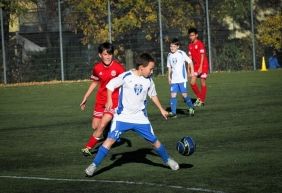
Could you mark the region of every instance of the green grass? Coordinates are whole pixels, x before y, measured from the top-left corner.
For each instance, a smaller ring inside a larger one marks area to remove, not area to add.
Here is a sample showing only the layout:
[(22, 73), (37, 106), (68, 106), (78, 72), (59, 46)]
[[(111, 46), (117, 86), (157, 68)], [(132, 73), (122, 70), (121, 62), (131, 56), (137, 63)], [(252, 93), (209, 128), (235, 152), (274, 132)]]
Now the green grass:
[[(177, 119), (164, 121), (154, 106), (150, 104), (148, 110), (155, 133), (165, 145), (172, 156), (180, 163), (181, 169), (176, 172), (162, 166), (161, 159), (152, 152), (150, 145), (133, 133), (127, 133), (123, 136), (131, 141), (133, 147), (128, 147), (126, 144), (113, 148), (100, 167), (97, 175), (91, 178), (86, 178), (83, 171), (91, 163), (91, 158), (83, 158), (79, 151), (88, 138), (91, 132), (91, 111), (94, 97), (89, 101), (86, 112), (80, 112), (79, 104), (85, 91), (88, 87), (89, 82), (64, 83), (51, 85), (0, 87), (0, 193), (37, 193), (66, 192), (70, 193), (85, 192), (113, 193), (136, 192), (160, 192), (164, 193), (218, 191), (232, 193), (259, 192), (281, 192), (282, 186), (282, 155), (281, 150), (282, 140), (282, 70), (259, 72), (213, 73), (208, 79), (208, 95), (205, 108), (196, 109), (195, 117), (188, 117), (180, 114)], [(187, 134), (191, 136), (197, 141), (197, 151), (191, 157), (185, 157), (178, 154), (175, 149), (176, 141)], [(168, 106), (169, 90), (165, 77), (156, 77), (155, 81), (159, 97), (164, 106)], [(2, 176), (34, 177), (50, 179), (49, 180), (29, 179), (15, 179)], [(179, 97), (179, 108), (185, 108), (183, 104)], [(74, 179), (74, 181), (66, 181), (59, 179)], [(124, 182), (136, 182), (132, 184)], [(75, 181), (77, 179), (86, 181)]]

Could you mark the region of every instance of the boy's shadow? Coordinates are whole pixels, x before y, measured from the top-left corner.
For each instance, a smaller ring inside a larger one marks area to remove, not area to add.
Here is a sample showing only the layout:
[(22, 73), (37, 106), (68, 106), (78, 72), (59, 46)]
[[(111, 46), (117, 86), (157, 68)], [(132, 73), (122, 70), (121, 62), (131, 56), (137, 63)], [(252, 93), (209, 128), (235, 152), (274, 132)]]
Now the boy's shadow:
[[(106, 171), (110, 170), (115, 167), (118, 167), (126, 163), (139, 163), (146, 164), (154, 166), (156, 166), (164, 168), (168, 168), (169, 167), (161, 163), (156, 163), (146, 158), (148, 154), (149, 155), (158, 156), (155, 152), (154, 154), (154, 150), (149, 148), (144, 148), (133, 151), (120, 153), (114, 154), (113, 153), (110, 159), (114, 162), (108, 166), (105, 167), (101, 169), (94, 173), (94, 176), (98, 175)], [(190, 168), (194, 166), (190, 164), (180, 164), (180, 168)]]
[[(188, 110), (189, 109), (183, 109), (177, 108), (176, 110), (176, 114), (180, 114), (187, 115), (189, 113)], [(166, 107), (166, 111), (171, 112), (171, 107)], [(193, 105), (197, 99), (195, 98), (191, 98)]]
[[(114, 143), (111, 148), (113, 148), (124, 145), (125, 143), (127, 146), (128, 147), (132, 147), (132, 144), (130, 140), (126, 138), (121, 138), (123, 137), (119, 138), (119, 140)], [(106, 138), (102, 139), (99, 143), (100, 144), (96, 146), (91, 152), (92, 154), (96, 154), (98, 151), (98, 150), (103, 143)]]
[(192, 103), (194, 104), (197, 100), (197, 98), (191, 98)]
[[(99, 145), (98, 145), (93, 149), (91, 151), (92, 154), (96, 154), (97, 153), (99, 148), (107, 138), (107, 136), (110, 130), (111, 124), (111, 123), (112, 122), (108, 123), (103, 132), (103, 137), (100, 141), (99, 139)], [(122, 145), (127, 144), (127, 147), (132, 147), (132, 144), (130, 140), (129, 139), (120, 137), (113, 145), (112, 148), (117, 147)]]
[[(183, 109), (177, 108), (176, 110), (176, 114), (180, 115), (179, 114), (185, 115), (188, 114), (188, 109)], [(171, 108), (170, 107), (166, 107), (166, 109), (165, 110), (169, 112), (171, 112)]]

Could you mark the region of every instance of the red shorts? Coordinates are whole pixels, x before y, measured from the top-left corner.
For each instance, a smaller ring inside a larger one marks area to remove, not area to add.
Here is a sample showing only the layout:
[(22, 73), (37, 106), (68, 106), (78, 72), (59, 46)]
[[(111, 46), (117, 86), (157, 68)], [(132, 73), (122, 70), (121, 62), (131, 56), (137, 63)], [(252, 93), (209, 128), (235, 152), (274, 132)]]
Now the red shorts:
[(206, 65), (202, 67), (202, 73), (198, 73), (199, 66), (195, 66), (194, 68), (194, 72), (193, 76), (196, 76), (198, 78), (206, 79), (208, 75), (208, 65), (207, 67)]
[(114, 102), (118, 100), (113, 100), (113, 106), (110, 110), (106, 110), (105, 108), (105, 104), (107, 103), (100, 102), (96, 102), (95, 106), (94, 107), (93, 114), (93, 118), (97, 118), (101, 119), (102, 118), (104, 114), (108, 114), (112, 116), (113, 116), (115, 112), (115, 108), (117, 107), (117, 102)]
[(209, 76), (208, 75), (207, 73), (202, 73), (194, 72), (193, 76), (197, 76), (195, 77), (205, 79)]

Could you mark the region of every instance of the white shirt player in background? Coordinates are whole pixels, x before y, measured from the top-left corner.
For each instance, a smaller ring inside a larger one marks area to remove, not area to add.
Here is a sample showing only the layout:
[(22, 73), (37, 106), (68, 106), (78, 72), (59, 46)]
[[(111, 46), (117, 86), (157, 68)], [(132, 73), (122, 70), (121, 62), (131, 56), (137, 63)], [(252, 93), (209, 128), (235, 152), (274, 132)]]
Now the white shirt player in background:
[(176, 38), (171, 41), (170, 46), (170, 51), (171, 51), (168, 55), (167, 59), (168, 75), (168, 81), (170, 85), (170, 94), (171, 92), (170, 105), (171, 111), (169, 114), (170, 117), (174, 118), (178, 117), (176, 116), (177, 104), (177, 93), (181, 93), (185, 103), (187, 105), (189, 114), (190, 116), (194, 116), (194, 107), (190, 97), (188, 96), (187, 91), (187, 86), (188, 76), (190, 76), (194, 73), (193, 68), (193, 63), (192, 61), (183, 50), (179, 50), (180, 45), (179, 41)]
[(168, 113), (161, 105), (156, 93), (155, 85), (151, 77), (155, 65), (155, 61), (152, 56), (146, 53), (142, 53), (137, 59), (135, 69), (123, 73), (113, 79), (107, 84), (108, 94), (108, 99), (105, 108), (110, 109), (113, 104), (111, 96), (115, 88), (120, 88), (119, 100), (117, 109), (112, 122), (111, 130), (108, 134), (108, 136), (99, 149), (92, 163), (85, 170), (86, 175), (91, 176), (93, 175), (96, 169), (101, 163), (108, 153), (111, 147), (120, 137), (123, 133), (130, 130), (136, 133), (152, 144), (156, 151), (162, 159), (164, 163), (169, 166), (172, 170), (179, 170), (179, 164), (170, 157), (166, 149), (157, 138), (153, 131), (153, 129), (147, 116), (146, 106), (147, 94), (160, 111), (163, 117), (167, 120)]

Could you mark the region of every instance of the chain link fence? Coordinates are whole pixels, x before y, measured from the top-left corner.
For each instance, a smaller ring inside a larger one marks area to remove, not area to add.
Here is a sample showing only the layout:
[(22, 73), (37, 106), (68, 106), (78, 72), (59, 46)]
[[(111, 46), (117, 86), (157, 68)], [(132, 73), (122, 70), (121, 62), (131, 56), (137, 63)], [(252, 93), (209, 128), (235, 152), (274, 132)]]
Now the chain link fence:
[[(49, 1), (49, 5), (40, 6), (36, 9), (31, 9), (26, 13), (19, 17), (19, 29), (15, 32), (9, 32), (2, 29), (8, 21), (8, 15), (3, 11), (1, 22), (4, 24), (1, 28), (5, 37), (1, 36), (1, 45), (5, 45), (5, 50), (1, 47), (0, 59), (2, 64), (0, 68), (0, 83), (5, 83), (4, 63), (3, 56), (6, 56), (5, 66), (6, 70), (6, 83), (59, 80), (71, 80), (88, 79), (91, 73), (93, 63), (99, 60), (97, 51), (97, 47), (100, 42), (84, 44), (82, 42), (84, 35), (81, 30), (74, 30), (70, 15), (75, 12), (66, 1), (57, 6), (59, 1)], [(260, 67), (261, 63), (261, 57), (270, 55), (271, 52), (270, 47), (262, 47), (256, 39), (252, 43), (251, 15), (250, 2), (241, 0), (245, 7), (239, 8), (233, 7), (234, 13), (229, 17), (221, 17), (220, 13), (225, 11), (222, 4), (227, 3), (231, 4), (226, 6), (234, 6), (239, 4), (232, 4), (232, 1), (216, 0), (208, 0), (208, 8), (205, 1), (183, 1), (191, 6), (192, 13), (184, 13), (190, 17), (186, 22), (198, 28), (199, 32), (199, 36), (204, 42), (208, 51), (211, 63), (212, 71), (228, 71), (253, 70)], [(107, 17), (102, 17), (100, 22), (111, 26), (109, 39), (112, 39), (116, 49), (115, 57), (123, 62), (128, 70), (133, 67), (134, 57), (141, 52), (149, 52), (157, 59), (157, 65), (154, 73), (158, 74), (162, 74), (166, 73), (166, 58), (169, 51), (169, 41), (173, 38), (178, 38), (181, 43), (181, 49), (187, 52), (187, 46), (189, 42), (187, 32), (183, 34), (183, 30), (176, 27), (172, 28), (168, 23), (173, 16), (163, 0), (161, 5), (156, 1), (152, 1), (150, 6), (156, 15), (157, 20), (149, 26), (154, 35), (150, 37), (145, 33), (148, 27), (145, 25), (141, 29), (129, 31), (116, 37), (117, 29), (108, 22), (124, 14), (125, 9), (118, 9), (117, 3), (110, 5), (111, 20)], [(254, 5), (254, 33), (261, 17), (261, 11)], [(277, 0), (270, 2), (267, 6), (277, 12), (281, 12), (281, 1)], [(60, 24), (62, 27), (62, 41), (60, 41)], [(162, 23), (159, 23), (159, 15), (161, 11), (161, 15)], [(62, 22), (59, 24), (59, 14), (61, 14)], [(255, 43), (255, 53), (252, 52), (254, 44)], [(177, 4), (175, 0), (175, 9), (177, 9)], [(255, 56), (255, 64), (252, 57)], [(75, 13), (79, 15), (84, 13)], [(59, 48), (62, 44), (62, 50)]]

